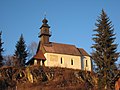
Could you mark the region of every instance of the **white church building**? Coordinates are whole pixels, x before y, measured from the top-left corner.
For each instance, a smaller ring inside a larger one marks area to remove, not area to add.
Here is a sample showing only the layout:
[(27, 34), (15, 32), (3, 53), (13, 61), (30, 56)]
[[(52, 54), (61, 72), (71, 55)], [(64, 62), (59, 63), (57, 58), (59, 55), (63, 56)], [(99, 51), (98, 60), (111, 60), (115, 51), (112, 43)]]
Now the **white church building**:
[(92, 70), (92, 63), (90, 55), (82, 48), (78, 48), (74, 45), (65, 44), (61, 43), (51, 42), (49, 40), (51, 36), (50, 27), (47, 23), (48, 23), (48, 21), (45, 17), (42, 22), (43, 22), (42, 26), (40, 28), (40, 32), (39, 37), (40, 39), (37, 51), (35, 56), (28, 62), (29, 64), (38, 65), (43, 65), (49, 67), (58, 67), (67, 68), (83, 70), (90, 71)]

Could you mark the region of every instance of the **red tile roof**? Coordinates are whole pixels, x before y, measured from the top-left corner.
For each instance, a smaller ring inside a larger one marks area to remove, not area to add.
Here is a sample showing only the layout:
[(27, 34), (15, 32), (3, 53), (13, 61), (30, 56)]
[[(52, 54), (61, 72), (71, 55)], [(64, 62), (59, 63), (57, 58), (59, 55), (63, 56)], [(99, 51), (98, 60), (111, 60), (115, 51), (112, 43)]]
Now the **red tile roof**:
[(82, 56), (80, 55), (88, 56), (88, 54), (84, 49), (80, 48), (78, 50), (78, 47), (77, 49), (75, 45), (63, 44), (59, 43), (55, 43), (51, 42), (50, 44), (44, 44), (43, 47), (44, 48), (46, 52), (51, 53), (65, 54), (69, 55)]
[(42, 51), (40, 50), (39, 50), (36, 55), (35, 54), (33, 58), (39, 60), (39, 59), (46, 60), (46, 59)]
[(81, 55), (85, 56), (89, 56), (89, 54), (82, 48), (78, 48), (78, 49), (81, 54)]

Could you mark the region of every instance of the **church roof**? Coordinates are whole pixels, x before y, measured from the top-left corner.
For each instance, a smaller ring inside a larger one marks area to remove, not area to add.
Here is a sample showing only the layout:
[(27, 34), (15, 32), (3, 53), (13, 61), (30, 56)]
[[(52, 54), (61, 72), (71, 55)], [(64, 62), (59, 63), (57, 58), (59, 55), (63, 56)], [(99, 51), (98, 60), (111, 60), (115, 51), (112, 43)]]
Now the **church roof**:
[(39, 50), (36, 55), (35, 54), (33, 58), (39, 60), (39, 59), (43, 60), (47, 60), (46, 59), (42, 51), (40, 50)]
[(83, 56), (88, 56), (88, 54), (84, 49), (80, 48), (76, 48), (76, 47), (77, 46), (68, 44), (56, 43), (52, 42), (49, 44), (44, 44), (43, 47), (45, 50), (45, 52), (51, 53), (64, 54), (71, 55), (80, 56), (85, 55)]
[(36, 53), (37, 54), (33, 56), (26, 64), (26, 65), (31, 64), (35, 63), (34, 62), (34, 59), (39, 60), (46, 60), (46, 59), (42, 51), (40, 50)]
[(89, 56), (89, 54), (82, 48), (78, 48), (79, 51), (81, 55), (85, 56)]

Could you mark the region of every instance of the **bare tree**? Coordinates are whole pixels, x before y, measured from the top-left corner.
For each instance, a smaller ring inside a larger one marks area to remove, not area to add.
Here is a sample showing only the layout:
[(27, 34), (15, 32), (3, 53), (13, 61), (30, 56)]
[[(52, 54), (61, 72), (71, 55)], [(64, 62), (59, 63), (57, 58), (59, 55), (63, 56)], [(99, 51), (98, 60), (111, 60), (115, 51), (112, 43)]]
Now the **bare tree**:
[(36, 53), (38, 45), (34, 40), (33, 43), (32, 41), (28, 47), (28, 52), (29, 52), (28, 56), (28, 60), (33, 57)]
[(5, 56), (4, 57), (4, 61), (6, 62), (4, 62), (6, 66), (14, 66), (15, 60), (14, 61), (13, 56), (9, 55)]

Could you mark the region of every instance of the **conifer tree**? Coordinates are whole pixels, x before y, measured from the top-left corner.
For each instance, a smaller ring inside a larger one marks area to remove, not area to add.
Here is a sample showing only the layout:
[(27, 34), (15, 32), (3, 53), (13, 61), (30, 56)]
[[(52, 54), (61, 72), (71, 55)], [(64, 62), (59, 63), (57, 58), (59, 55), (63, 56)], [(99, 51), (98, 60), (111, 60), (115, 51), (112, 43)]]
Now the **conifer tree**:
[(115, 75), (115, 71), (117, 68), (115, 64), (115, 63), (117, 60), (119, 56), (119, 53), (117, 51), (117, 44), (115, 44), (115, 39), (116, 39), (113, 26), (112, 23), (107, 15), (104, 11), (103, 9), (102, 12), (100, 15), (100, 17), (98, 17), (97, 22), (96, 24), (95, 24), (97, 28), (94, 30), (95, 34), (93, 34), (93, 41), (95, 42), (92, 46), (93, 51), (92, 53), (92, 57), (95, 62), (97, 66), (98, 82), (98, 84), (99, 90), (109, 90), (111, 87), (111, 81)]
[(14, 55), (18, 61), (17, 60), (17, 65), (20, 66), (24, 66), (26, 61), (27, 56), (28, 54), (26, 49), (26, 45), (22, 34), (21, 35), (18, 42), (17, 41), (15, 53)]
[(1, 36), (2, 34), (2, 30), (0, 33), (0, 67), (4, 66), (3, 65), (3, 58), (2, 54), (4, 50), (3, 50), (2, 46), (3, 44)]

